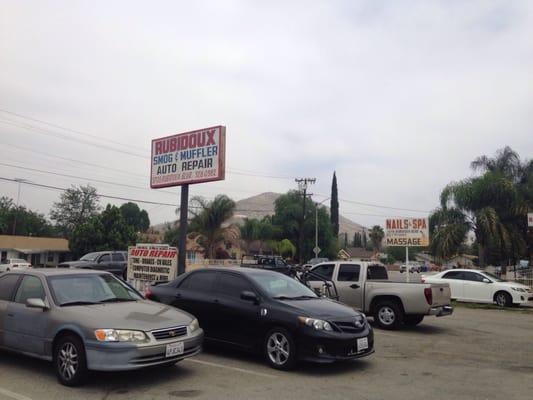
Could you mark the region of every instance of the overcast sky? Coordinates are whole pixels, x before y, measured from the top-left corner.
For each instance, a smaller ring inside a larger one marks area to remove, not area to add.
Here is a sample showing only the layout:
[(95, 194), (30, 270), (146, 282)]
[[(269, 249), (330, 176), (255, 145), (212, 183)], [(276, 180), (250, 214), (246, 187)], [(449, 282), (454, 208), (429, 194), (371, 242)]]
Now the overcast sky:
[[(150, 139), (219, 124), (227, 126), (227, 180), (191, 186), (191, 194), (211, 198), (222, 192), (237, 200), (267, 191), (284, 192), (295, 187), (294, 177), (317, 177), (317, 183), (311, 190), (319, 202), (329, 195), (333, 170), (337, 170), (341, 213), (364, 225), (383, 224), (383, 216), (423, 214), (355, 204), (359, 202), (400, 208), (430, 210), (437, 206), (439, 193), (448, 182), (470, 176), (469, 161), (482, 154), (491, 154), (508, 144), (524, 158), (533, 158), (533, 1), (354, 1), (12, 1), (0, 0), (0, 162), (33, 169), (34, 172), (0, 164), (0, 177), (27, 179), (35, 183), (65, 187), (91, 182), (102, 194), (176, 204), (180, 188), (149, 190)], [(58, 191), (22, 185), (21, 203), (46, 214), (59, 195)], [(139, 204), (149, 211), (153, 223), (174, 219), (174, 206)], [(0, 194), (17, 198), (17, 183), (0, 182)], [(43, 171), (81, 177), (85, 179), (52, 175)], [(28, 118), (59, 125), (53, 127)]]

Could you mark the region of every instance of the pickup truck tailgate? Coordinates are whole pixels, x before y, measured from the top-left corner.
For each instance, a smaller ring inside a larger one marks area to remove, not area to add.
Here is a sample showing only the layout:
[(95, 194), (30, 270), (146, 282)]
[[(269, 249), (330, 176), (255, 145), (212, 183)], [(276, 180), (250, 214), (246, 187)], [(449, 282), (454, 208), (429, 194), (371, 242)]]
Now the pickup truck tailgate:
[(448, 305), (451, 303), (451, 293), (450, 289), (449, 284), (445, 283), (440, 284), (431, 284), (432, 294), (432, 306), (434, 307)]

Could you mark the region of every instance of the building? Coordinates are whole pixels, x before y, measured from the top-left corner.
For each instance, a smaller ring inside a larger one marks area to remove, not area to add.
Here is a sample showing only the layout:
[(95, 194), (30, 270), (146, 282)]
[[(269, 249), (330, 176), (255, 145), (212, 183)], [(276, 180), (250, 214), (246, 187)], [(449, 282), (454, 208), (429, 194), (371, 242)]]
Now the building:
[(9, 258), (20, 258), (26, 260), (36, 267), (55, 267), (58, 263), (69, 259), (70, 253), (68, 240), (61, 238), (36, 237), (28, 236), (4, 235), (0, 235), (0, 257), (2, 261)]
[(373, 251), (367, 250), (361, 247), (349, 247), (340, 250), (338, 254), (338, 258), (342, 260), (359, 259), (374, 259), (375, 255)]

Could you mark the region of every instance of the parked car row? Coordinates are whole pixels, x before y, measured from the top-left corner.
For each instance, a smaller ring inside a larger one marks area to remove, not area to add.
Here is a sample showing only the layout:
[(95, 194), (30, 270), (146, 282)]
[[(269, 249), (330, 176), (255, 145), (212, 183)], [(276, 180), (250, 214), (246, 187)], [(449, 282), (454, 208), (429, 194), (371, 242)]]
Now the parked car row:
[(33, 269), (5, 272), (0, 277), (0, 348), (47, 360), (53, 362), (58, 380), (64, 385), (73, 386), (81, 384), (90, 371), (117, 371), (172, 365), (201, 351), (204, 336), (209, 341), (261, 353), (272, 367), (283, 370), (292, 368), (298, 360), (329, 362), (366, 357), (374, 352), (373, 330), (363, 314), (346, 305), (316, 295), (312, 290), (288, 276), (273, 271), (245, 268), (210, 268), (185, 274), (173, 281), (152, 286), (146, 297), (159, 302), (148, 300), (125, 282), (108, 272), (83, 269)]

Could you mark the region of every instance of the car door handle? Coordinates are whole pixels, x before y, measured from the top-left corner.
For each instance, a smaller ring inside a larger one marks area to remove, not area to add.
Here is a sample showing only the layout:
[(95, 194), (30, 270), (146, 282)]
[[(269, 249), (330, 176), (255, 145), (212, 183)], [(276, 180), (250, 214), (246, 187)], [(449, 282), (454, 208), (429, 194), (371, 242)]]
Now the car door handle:
[(14, 317), (14, 314), (10, 313), (8, 313), (7, 316), (10, 317)]
[(361, 287), (357, 284), (353, 284), (349, 286), (351, 287), (349, 288), (356, 289), (357, 289)]

